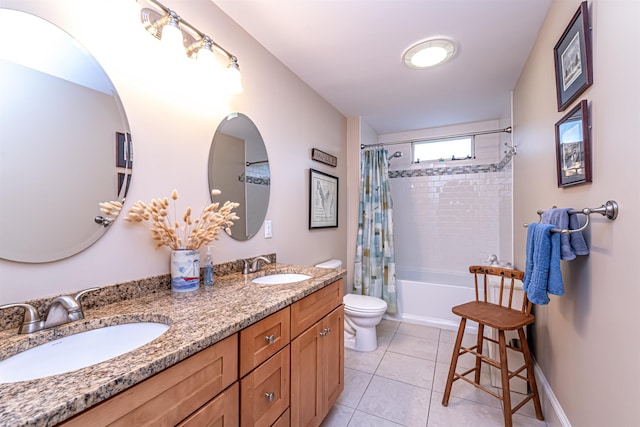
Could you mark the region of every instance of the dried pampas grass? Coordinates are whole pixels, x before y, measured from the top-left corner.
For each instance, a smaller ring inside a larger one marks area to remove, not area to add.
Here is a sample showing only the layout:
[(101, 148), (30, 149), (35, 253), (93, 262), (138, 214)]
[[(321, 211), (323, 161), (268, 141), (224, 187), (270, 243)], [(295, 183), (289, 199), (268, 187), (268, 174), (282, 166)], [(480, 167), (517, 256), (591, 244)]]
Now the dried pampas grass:
[[(177, 219), (175, 202), (178, 198), (178, 192), (174, 189), (170, 196), (173, 201), (173, 214), (169, 215), (170, 203), (166, 197), (162, 199), (152, 199), (149, 205), (139, 200), (131, 207), (125, 220), (131, 222), (145, 222), (151, 230), (153, 239), (158, 247), (167, 246), (173, 250), (185, 249), (196, 250), (218, 238), (220, 230), (225, 229), (229, 234), (234, 221), (240, 219), (232, 210), (238, 207), (239, 203), (227, 201), (220, 207), (219, 203), (212, 203), (206, 206), (199, 217), (193, 219), (191, 207), (187, 207), (182, 217), (182, 225)], [(213, 189), (211, 194), (216, 196), (222, 193), (218, 190)]]

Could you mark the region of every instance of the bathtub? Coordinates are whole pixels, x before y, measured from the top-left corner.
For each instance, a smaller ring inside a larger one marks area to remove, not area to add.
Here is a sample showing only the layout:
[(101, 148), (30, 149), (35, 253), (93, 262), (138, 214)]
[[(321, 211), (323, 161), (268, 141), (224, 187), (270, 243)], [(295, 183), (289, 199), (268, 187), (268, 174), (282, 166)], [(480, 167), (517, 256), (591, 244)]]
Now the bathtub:
[[(387, 318), (448, 329), (457, 330), (460, 318), (451, 312), (451, 307), (473, 300), (475, 296), (475, 289), (472, 275), (467, 272), (443, 272), (397, 267), (396, 276), (398, 307), (398, 313), (394, 315), (387, 315)], [(476, 326), (470, 323), (467, 328), (470, 332)]]

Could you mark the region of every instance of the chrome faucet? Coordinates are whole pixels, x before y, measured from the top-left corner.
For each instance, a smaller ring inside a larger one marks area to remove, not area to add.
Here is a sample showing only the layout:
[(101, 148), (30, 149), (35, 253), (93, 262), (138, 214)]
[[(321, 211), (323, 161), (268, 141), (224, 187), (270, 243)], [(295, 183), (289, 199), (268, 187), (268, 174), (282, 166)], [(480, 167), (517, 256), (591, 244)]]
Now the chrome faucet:
[(242, 259), (243, 265), (243, 274), (253, 273), (261, 270), (261, 266), (260, 261), (262, 261), (267, 264), (270, 264), (271, 262), (269, 259), (263, 256), (258, 256), (258, 257), (247, 259)]
[(19, 329), (19, 334), (26, 334), (57, 326), (74, 321), (83, 319), (84, 315), (80, 301), (81, 296), (89, 292), (100, 289), (99, 287), (95, 287), (83, 290), (72, 296), (70, 295), (56, 297), (51, 303), (47, 310), (45, 320), (41, 320), (40, 316), (35, 308), (29, 304), (23, 303), (8, 304), (0, 306), (0, 310), (14, 307), (19, 307), (24, 308), (24, 316), (23, 321)]

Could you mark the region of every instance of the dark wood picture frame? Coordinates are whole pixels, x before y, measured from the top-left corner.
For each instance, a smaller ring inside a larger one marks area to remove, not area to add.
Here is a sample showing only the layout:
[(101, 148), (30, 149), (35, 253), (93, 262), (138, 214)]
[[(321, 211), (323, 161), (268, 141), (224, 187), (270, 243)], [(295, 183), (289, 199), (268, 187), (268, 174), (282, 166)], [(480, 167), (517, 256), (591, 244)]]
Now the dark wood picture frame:
[(588, 3), (582, 2), (554, 48), (554, 58), (557, 100), (558, 112), (563, 111), (593, 83), (593, 73), (591, 39), (591, 30), (589, 24)]
[(132, 156), (131, 135), (128, 133), (125, 134), (120, 132), (116, 132), (116, 167), (125, 168), (132, 168)]
[(333, 228), (338, 227), (338, 177), (333, 176), (310, 168), (309, 181), (309, 229), (326, 228)]
[(592, 182), (591, 161), (591, 147), (588, 104), (587, 100), (583, 100), (568, 112), (555, 126), (556, 143), (557, 177), (558, 187), (563, 187)]

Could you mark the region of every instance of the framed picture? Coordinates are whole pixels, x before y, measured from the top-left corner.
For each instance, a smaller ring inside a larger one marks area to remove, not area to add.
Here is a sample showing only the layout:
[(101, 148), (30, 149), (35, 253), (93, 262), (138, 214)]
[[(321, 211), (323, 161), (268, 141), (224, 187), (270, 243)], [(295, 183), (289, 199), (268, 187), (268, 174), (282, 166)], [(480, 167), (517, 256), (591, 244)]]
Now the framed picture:
[(116, 132), (116, 167), (127, 168), (132, 168), (132, 155), (131, 136), (128, 132), (125, 136), (125, 134), (120, 132)]
[(583, 1), (554, 48), (554, 57), (558, 111), (563, 111), (582, 93), (593, 83), (592, 66), (591, 35), (589, 24), (587, 1)]
[(338, 178), (310, 168), (309, 213), (309, 229), (336, 227), (338, 226)]
[(590, 135), (588, 105), (587, 100), (582, 100), (579, 104), (572, 109), (555, 125), (556, 143), (557, 173), (558, 187), (563, 187), (590, 182), (592, 182), (591, 166)]

